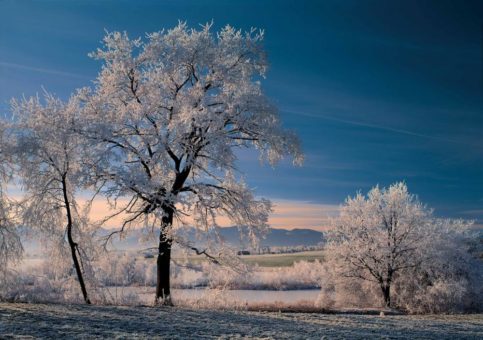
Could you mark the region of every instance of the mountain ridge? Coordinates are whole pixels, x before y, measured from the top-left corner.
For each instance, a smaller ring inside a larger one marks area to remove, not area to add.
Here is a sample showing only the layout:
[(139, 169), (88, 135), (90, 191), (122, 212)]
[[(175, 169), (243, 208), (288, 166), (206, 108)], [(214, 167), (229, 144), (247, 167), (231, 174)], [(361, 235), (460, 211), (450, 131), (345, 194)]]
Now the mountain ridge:
[[(289, 229), (269, 228), (269, 232), (264, 237), (259, 239), (259, 247), (288, 247), (311, 246), (316, 246), (324, 242), (324, 236), (322, 232), (310, 229), (300, 228)], [(241, 249), (250, 248), (250, 244), (248, 236), (248, 227), (242, 227), (232, 226), (230, 227), (218, 227), (216, 230), (223, 241), (233, 246)], [(142, 235), (142, 229), (131, 231), (126, 237), (121, 240), (117, 236), (113, 241), (113, 246), (117, 249), (132, 249), (141, 247), (146, 245), (139, 242)], [(178, 234), (193, 244), (203, 244), (207, 241), (207, 237), (210, 233), (199, 232), (197, 236), (195, 227), (187, 227), (178, 230)], [(103, 233), (110, 232), (103, 228)]]
[[(310, 229), (302, 228), (287, 229), (277, 228), (269, 228), (269, 232), (264, 237), (260, 237), (258, 244), (259, 248), (282, 247), (287, 247), (291, 248), (300, 247), (312, 247), (317, 246), (324, 242), (324, 236), (322, 232)], [(150, 243), (154, 243), (157, 236), (151, 241), (143, 242), (146, 238), (146, 232), (142, 229), (135, 229), (130, 231), (122, 238), (116, 235), (112, 239), (112, 248), (116, 250), (140, 250), (147, 247)], [(243, 227), (232, 226), (230, 227), (220, 227), (216, 229), (222, 240), (231, 246), (241, 250), (252, 248), (248, 236), (248, 227)], [(186, 227), (178, 230), (179, 235), (192, 244), (198, 246), (202, 246), (207, 243), (210, 233), (200, 232), (197, 235), (195, 227)], [(29, 239), (23, 240), (25, 249), (30, 253), (41, 253), (40, 244), (37, 240)], [(106, 236), (117, 229), (107, 229), (101, 228), (98, 232), (98, 237), (101, 238)], [(211, 230), (212, 237), (216, 230)]]

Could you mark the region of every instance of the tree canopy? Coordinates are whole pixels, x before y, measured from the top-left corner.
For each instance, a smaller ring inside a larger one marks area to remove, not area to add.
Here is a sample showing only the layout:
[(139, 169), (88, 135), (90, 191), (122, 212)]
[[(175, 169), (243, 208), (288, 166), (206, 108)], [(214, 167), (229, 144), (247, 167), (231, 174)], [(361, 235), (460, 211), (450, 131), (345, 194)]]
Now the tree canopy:
[[(170, 30), (147, 34), (147, 40), (130, 39), (126, 33), (115, 32), (106, 34), (103, 47), (90, 55), (104, 63), (93, 90), (83, 89), (79, 93), (83, 106), (84, 123), (79, 128), (81, 134), (91, 141), (93, 150), (98, 150), (91, 164), (97, 180), (105, 195), (114, 199), (129, 196), (130, 200), (123, 210), (127, 216), (122, 229), (137, 222), (160, 227), (162, 243), (169, 247), (175, 239), (171, 232), (174, 221), (183, 224), (191, 224), (204, 231), (219, 224), (216, 219), (222, 215), (237, 225), (247, 226), (253, 234), (267, 228), (267, 218), (271, 207), (268, 199), (256, 199), (235, 169), (236, 149), (252, 147), (259, 151), (261, 161), (274, 165), (285, 156), (292, 156), (294, 164), (301, 164), (303, 158), (296, 135), (282, 127), (275, 107), (263, 93), (260, 81), (265, 75), (267, 63), (262, 45), (263, 31), (254, 30), (244, 33), (229, 26), (214, 35), (209, 24), (196, 31), (182, 23)], [(171, 251), (163, 248), (161, 254)]]

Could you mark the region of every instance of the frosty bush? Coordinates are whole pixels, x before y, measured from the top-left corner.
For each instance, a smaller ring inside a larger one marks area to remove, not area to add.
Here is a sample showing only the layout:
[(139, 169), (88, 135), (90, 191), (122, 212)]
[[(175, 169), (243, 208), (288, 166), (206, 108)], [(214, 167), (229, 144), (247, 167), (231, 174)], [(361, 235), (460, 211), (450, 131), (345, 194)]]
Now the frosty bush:
[[(47, 261), (36, 268), (32, 266), (25, 266), (14, 271), (11, 271), (6, 280), (0, 281), (0, 301), (5, 301), (35, 303), (44, 303), (48, 302), (63, 303), (79, 303), (83, 301), (83, 297), (78, 288), (78, 283), (74, 272), (71, 267), (63, 267), (53, 266), (51, 261)], [(90, 285), (90, 280), (87, 284)], [(95, 298), (94, 301), (99, 300)]]
[[(322, 263), (318, 261), (312, 262), (302, 261), (296, 262), (291, 267), (266, 268), (255, 266), (242, 269), (223, 266), (207, 261), (198, 265), (182, 264), (175, 261), (175, 265), (171, 267), (172, 283), (174, 288), (182, 289), (204, 287), (215, 289), (270, 289), (281, 290), (318, 288), (326, 273)], [(103, 287), (112, 287), (147, 286), (152, 287), (156, 285), (156, 265), (154, 261), (138, 258), (134, 255), (129, 253), (123, 254), (109, 253), (94, 264), (98, 281)]]
[(130, 254), (125, 254), (109, 253), (96, 263), (96, 274), (100, 282), (105, 286), (135, 286), (146, 285), (146, 272), (148, 265), (145, 261), (141, 260)]
[(319, 287), (325, 276), (325, 270), (322, 264), (317, 259), (316, 262), (302, 261), (295, 262), (291, 267), (281, 267), (267, 268), (255, 267), (251, 274), (250, 282), (248, 286), (252, 289), (273, 289), (280, 290), (303, 289), (310, 289)]
[(382, 299), (385, 306), (402, 308), (414, 313), (433, 312), (449, 312), (477, 310), (482, 308), (482, 262), (470, 252), (474, 245), (475, 238), (471, 230), (472, 223), (461, 220), (439, 219), (433, 217), (432, 211), (421, 204), (415, 196), (408, 193), (405, 183), (397, 183), (386, 189), (373, 188), (366, 197), (361, 194), (348, 198), (342, 207), (340, 216), (333, 221), (333, 230), (328, 233), (327, 264), (332, 273), (328, 278), (320, 301), (321, 305), (331, 306), (344, 304), (365, 307), (378, 304)]

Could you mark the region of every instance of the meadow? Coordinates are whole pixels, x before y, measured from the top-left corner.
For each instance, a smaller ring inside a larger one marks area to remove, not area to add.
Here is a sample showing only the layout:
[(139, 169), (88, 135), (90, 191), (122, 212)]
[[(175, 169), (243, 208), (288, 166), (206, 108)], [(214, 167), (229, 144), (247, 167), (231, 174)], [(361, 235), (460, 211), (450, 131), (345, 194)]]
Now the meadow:
[[(324, 250), (316, 250), (314, 251), (308, 251), (294, 252), (271, 254), (259, 254), (241, 255), (239, 260), (248, 265), (256, 265), (260, 267), (288, 267), (293, 266), (295, 262), (303, 261), (310, 262), (318, 261), (323, 262), (324, 258)], [(186, 262), (191, 265), (199, 265), (210, 261), (205, 255), (191, 255), (186, 257), (174, 256), (173, 259), (178, 262)], [(155, 261), (154, 257), (151, 261)]]
[(17, 304), (0, 303), (0, 334), (5, 338), (75, 338), (158, 339), (162, 338), (181, 339), (191, 338), (206, 339), (260, 338), (267, 339), (312, 339), (335, 338), (366, 339), (373, 338), (396, 339), (478, 339), (483, 337), (483, 315), (430, 315), (422, 316), (394, 315), (382, 317), (378, 315), (295, 313), (201, 310), (197, 309), (160, 307), (155, 308), (147, 307), (94, 306), (51, 304)]
[(257, 265), (261, 267), (288, 267), (293, 266), (295, 262), (304, 261), (309, 262), (313, 262), (317, 260), (323, 263), (324, 257), (324, 251), (320, 250), (318, 251), (309, 251), (292, 253), (276, 254), (250, 255), (245, 255), (241, 257), (242, 261), (247, 264)]

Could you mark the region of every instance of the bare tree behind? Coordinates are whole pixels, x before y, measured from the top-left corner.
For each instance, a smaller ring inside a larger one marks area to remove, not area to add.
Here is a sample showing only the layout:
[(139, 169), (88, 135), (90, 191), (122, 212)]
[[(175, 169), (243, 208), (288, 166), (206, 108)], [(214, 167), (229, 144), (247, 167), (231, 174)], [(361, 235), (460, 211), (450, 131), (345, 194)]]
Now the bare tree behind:
[(13, 111), (15, 115), (16, 155), (15, 161), (18, 166), (18, 174), (25, 196), (21, 203), (23, 208), (22, 215), (24, 224), (33, 230), (37, 230), (51, 242), (50, 246), (59, 247), (56, 251), (61, 254), (67, 244), (83, 297), (87, 304), (91, 303), (87, 290), (84, 275), (84, 267), (87, 257), (83, 245), (87, 247), (87, 240), (90, 235), (86, 221), (85, 212), (81, 211), (75, 196), (80, 187), (81, 180), (83, 176), (83, 163), (82, 158), (84, 154), (79, 137), (73, 132), (78, 110), (78, 104), (74, 97), (65, 103), (49, 94), (45, 94), (45, 104), (37, 97), (12, 102)]
[(12, 176), (11, 155), (11, 145), (8, 133), (8, 126), (3, 119), (0, 123), (0, 276), (6, 274), (9, 264), (18, 262), (21, 258), (23, 254), (23, 248), (19, 233), (18, 226), (15, 222), (15, 204), (6, 196), (6, 187)]

